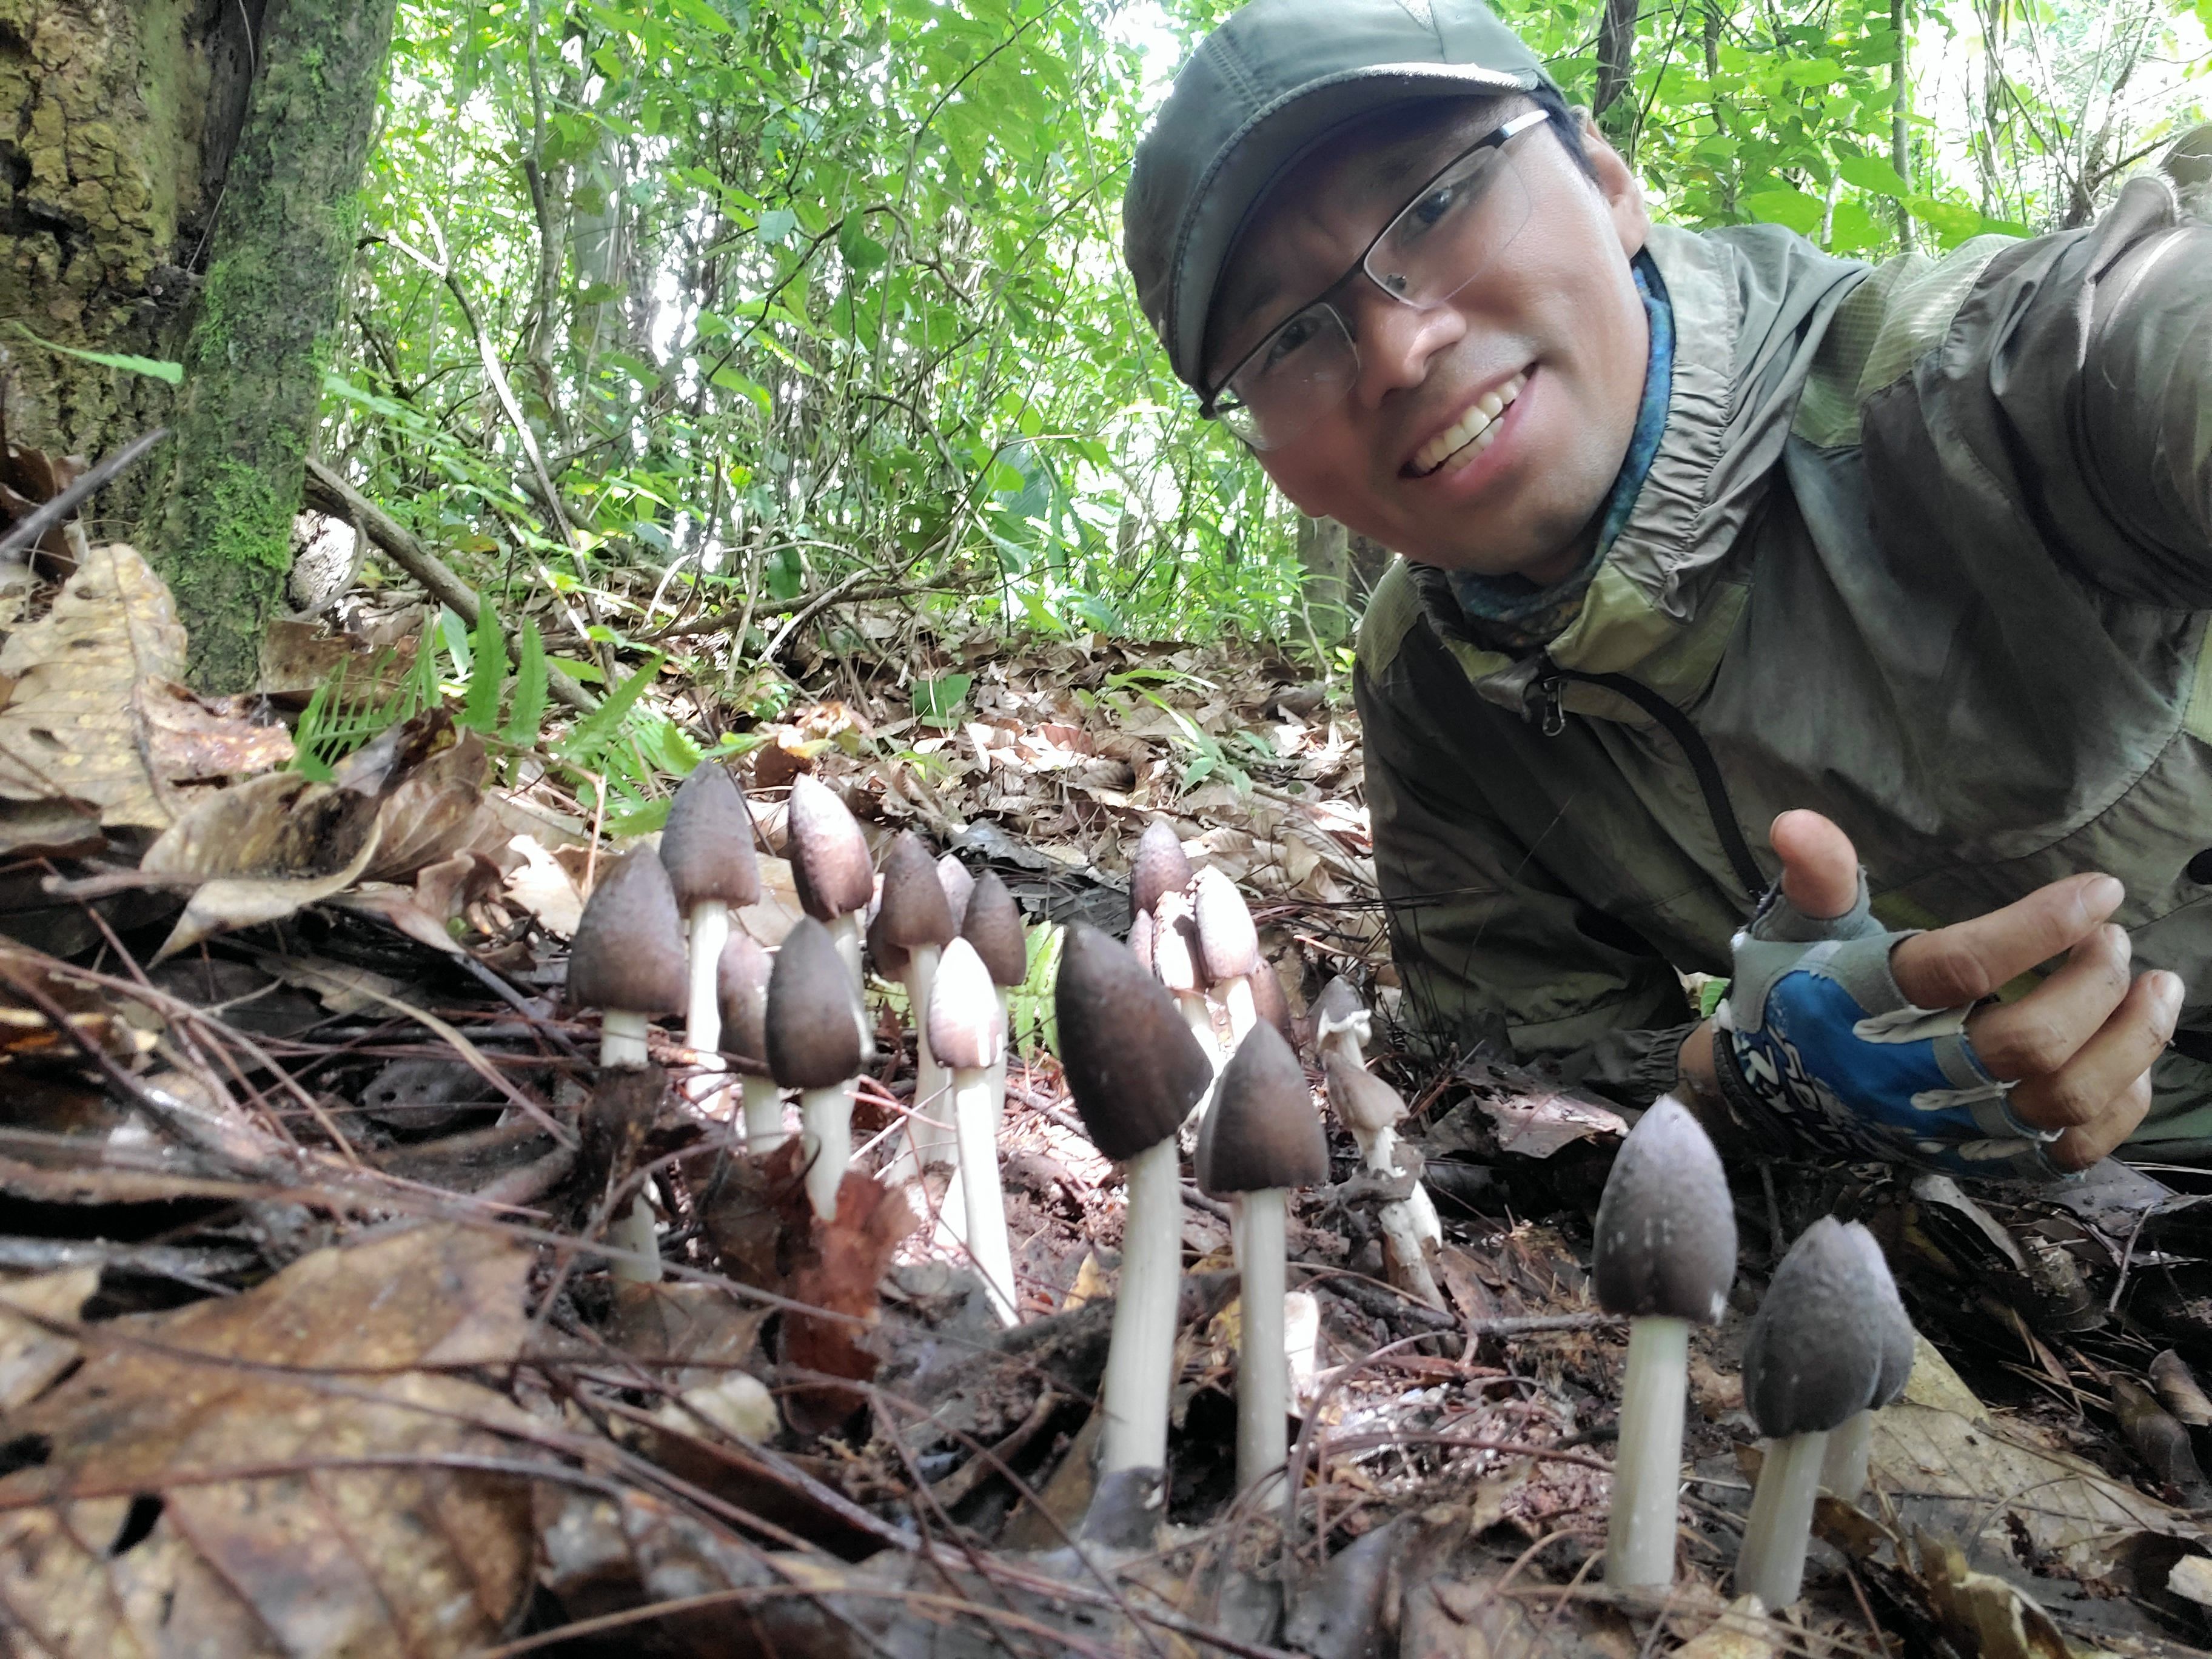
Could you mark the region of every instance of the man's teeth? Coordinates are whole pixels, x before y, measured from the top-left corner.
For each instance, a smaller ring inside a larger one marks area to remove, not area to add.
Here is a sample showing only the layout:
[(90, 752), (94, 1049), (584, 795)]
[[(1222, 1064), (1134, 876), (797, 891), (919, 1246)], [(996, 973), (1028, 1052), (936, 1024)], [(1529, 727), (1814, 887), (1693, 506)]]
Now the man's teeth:
[(1416, 475), (1427, 475), (1462, 449), (1472, 446), (1472, 453), (1479, 454), (1496, 439), (1498, 417), (1517, 398), (1526, 383), (1525, 370), (1492, 392), (1486, 393), (1451, 428), (1430, 441), (1415, 456), (1413, 470)]

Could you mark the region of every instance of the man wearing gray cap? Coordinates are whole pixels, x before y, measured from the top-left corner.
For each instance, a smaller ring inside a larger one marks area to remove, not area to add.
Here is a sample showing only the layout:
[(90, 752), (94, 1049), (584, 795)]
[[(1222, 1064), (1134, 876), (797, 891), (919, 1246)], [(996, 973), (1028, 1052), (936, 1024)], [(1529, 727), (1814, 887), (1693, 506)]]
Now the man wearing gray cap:
[[(2037, 1179), (2088, 1168), (2116, 1148), (2201, 1162), (2212, 1137), (2212, 276), (2204, 133), (2189, 136), (2090, 228), (2027, 240), (1993, 236), (1870, 270), (1771, 225), (1692, 233), (1651, 222), (1632, 173), (1480, 0), (1255, 0), (1200, 45), (1139, 148), (1125, 205), (1126, 250), (1140, 301), (1180, 378), (1249, 446), (1290, 501), (1401, 553), (1366, 612), (1356, 671), (1378, 866), (1411, 1010), (1443, 1040), (1504, 1046), (1638, 1102), (1683, 1085), (1758, 1146)], [(1729, 997), (1701, 1022), (1681, 988), (1684, 971), (1729, 976)]]

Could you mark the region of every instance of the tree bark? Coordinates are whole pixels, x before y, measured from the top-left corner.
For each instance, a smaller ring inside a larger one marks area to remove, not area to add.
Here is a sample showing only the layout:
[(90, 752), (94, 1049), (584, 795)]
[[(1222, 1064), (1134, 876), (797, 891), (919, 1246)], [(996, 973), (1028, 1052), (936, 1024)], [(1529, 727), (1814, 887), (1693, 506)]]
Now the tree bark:
[(1296, 550), (1303, 571), (1303, 597), (1309, 624), (1319, 646), (1335, 646), (1348, 635), (1352, 624), (1347, 587), (1349, 549), (1346, 528), (1334, 520), (1300, 518), (1297, 526)]
[(359, 224), (357, 195), (383, 81), (397, 0), (270, 0), (252, 97), (215, 226), (211, 262), (186, 340), (174, 458), (155, 551), (191, 635), (187, 676), (202, 689), (227, 692), (252, 686), (264, 623), (282, 611), (293, 520), (301, 504), (305, 467)]
[[(198, 264), (245, 111), (264, 0), (0, 0), (0, 373), (8, 440), (50, 453), (99, 458), (171, 417), (173, 392), (165, 381), (86, 362), (40, 343), (169, 361), (179, 358)], [(94, 537), (134, 534), (156, 467), (124, 477), (100, 496)]]
[(1601, 21), (1597, 43), (1598, 76), (1592, 102), (1592, 115), (1610, 143), (1632, 164), (1638, 111), (1632, 93), (1635, 34), (1638, 14), (1638, 0), (1607, 0)]

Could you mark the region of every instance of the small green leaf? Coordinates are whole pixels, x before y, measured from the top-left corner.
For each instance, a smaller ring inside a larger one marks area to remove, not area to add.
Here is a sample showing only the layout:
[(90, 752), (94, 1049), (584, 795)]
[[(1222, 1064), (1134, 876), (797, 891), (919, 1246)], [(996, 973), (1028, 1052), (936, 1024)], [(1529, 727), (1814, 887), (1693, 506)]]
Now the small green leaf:
[(627, 714), (657, 678), (665, 653), (655, 653), (636, 671), (611, 692), (600, 706), (577, 725), (556, 752), (570, 763), (590, 769), (616, 738)]
[(763, 213), (759, 217), (757, 227), (757, 234), (763, 243), (771, 246), (780, 245), (790, 235), (797, 222), (796, 214), (787, 209), (776, 209)]
[(172, 386), (180, 386), (185, 374), (181, 362), (76, 349), (44, 339), (19, 321), (14, 325), (27, 337), (44, 348), (88, 362), (162, 380)]
[(1825, 213), (1824, 204), (1820, 199), (1796, 189), (1778, 189), (1753, 193), (1744, 198), (1742, 204), (1758, 222), (1778, 223), (1806, 235), (1816, 231)]
[(717, 388), (747, 398), (756, 405), (764, 417), (773, 413), (771, 395), (766, 388), (732, 368), (726, 365), (715, 370), (710, 378), (710, 383)]
[(1857, 188), (1884, 197), (1894, 198), (1907, 197), (1911, 188), (1890, 163), (1873, 157), (1845, 156), (1838, 160), (1838, 169), (1845, 181)]
[(466, 627), (458, 614), (449, 607), (441, 607), (438, 623), (440, 638), (453, 663), (456, 679), (465, 681), (471, 673), (472, 655)]
[(1936, 231), (1944, 246), (1952, 246), (1979, 233), (1984, 222), (1978, 210), (1963, 204), (1941, 201), (1930, 198), (1916, 196), (1906, 199), (1908, 210)]
[(864, 222), (857, 214), (843, 221), (837, 240), (840, 254), (848, 267), (859, 274), (878, 270), (887, 262), (889, 255), (886, 248), (866, 234)]
[(535, 748), (540, 738), (548, 696), (548, 665), (541, 636), (534, 619), (524, 618), (519, 637), (516, 678), (505, 737), (518, 747)]
[(914, 683), (912, 696), (915, 715), (922, 725), (948, 729), (957, 724), (958, 710), (973, 686), (973, 676), (966, 673), (953, 673), (933, 678), (918, 679)]
[(480, 616), (471, 640), (472, 664), (462, 711), (456, 722), (465, 728), (489, 733), (495, 729), (500, 696), (507, 668), (507, 649), (495, 611), (489, 598), (480, 599)]

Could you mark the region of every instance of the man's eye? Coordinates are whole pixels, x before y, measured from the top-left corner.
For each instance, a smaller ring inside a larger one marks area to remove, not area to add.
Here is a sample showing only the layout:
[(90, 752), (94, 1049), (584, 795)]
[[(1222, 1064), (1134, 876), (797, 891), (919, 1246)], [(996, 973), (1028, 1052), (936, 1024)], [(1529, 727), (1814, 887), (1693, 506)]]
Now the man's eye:
[(1432, 188), (1413, 204), (1407, 211), (1403, 222), (1405, 230), (1416, 234), (1429, 229), (1449, 216), (1464, 201), (1467, 192), (1465, 183), (1455, 181)]
[(1261, 362), (1263, 370), (1272, 372), (1279, 368), (1314, 339), (1321, 328), (1320, 319), (1309, 314), (1303, 314), (1291, 319), (1272, 337)]

